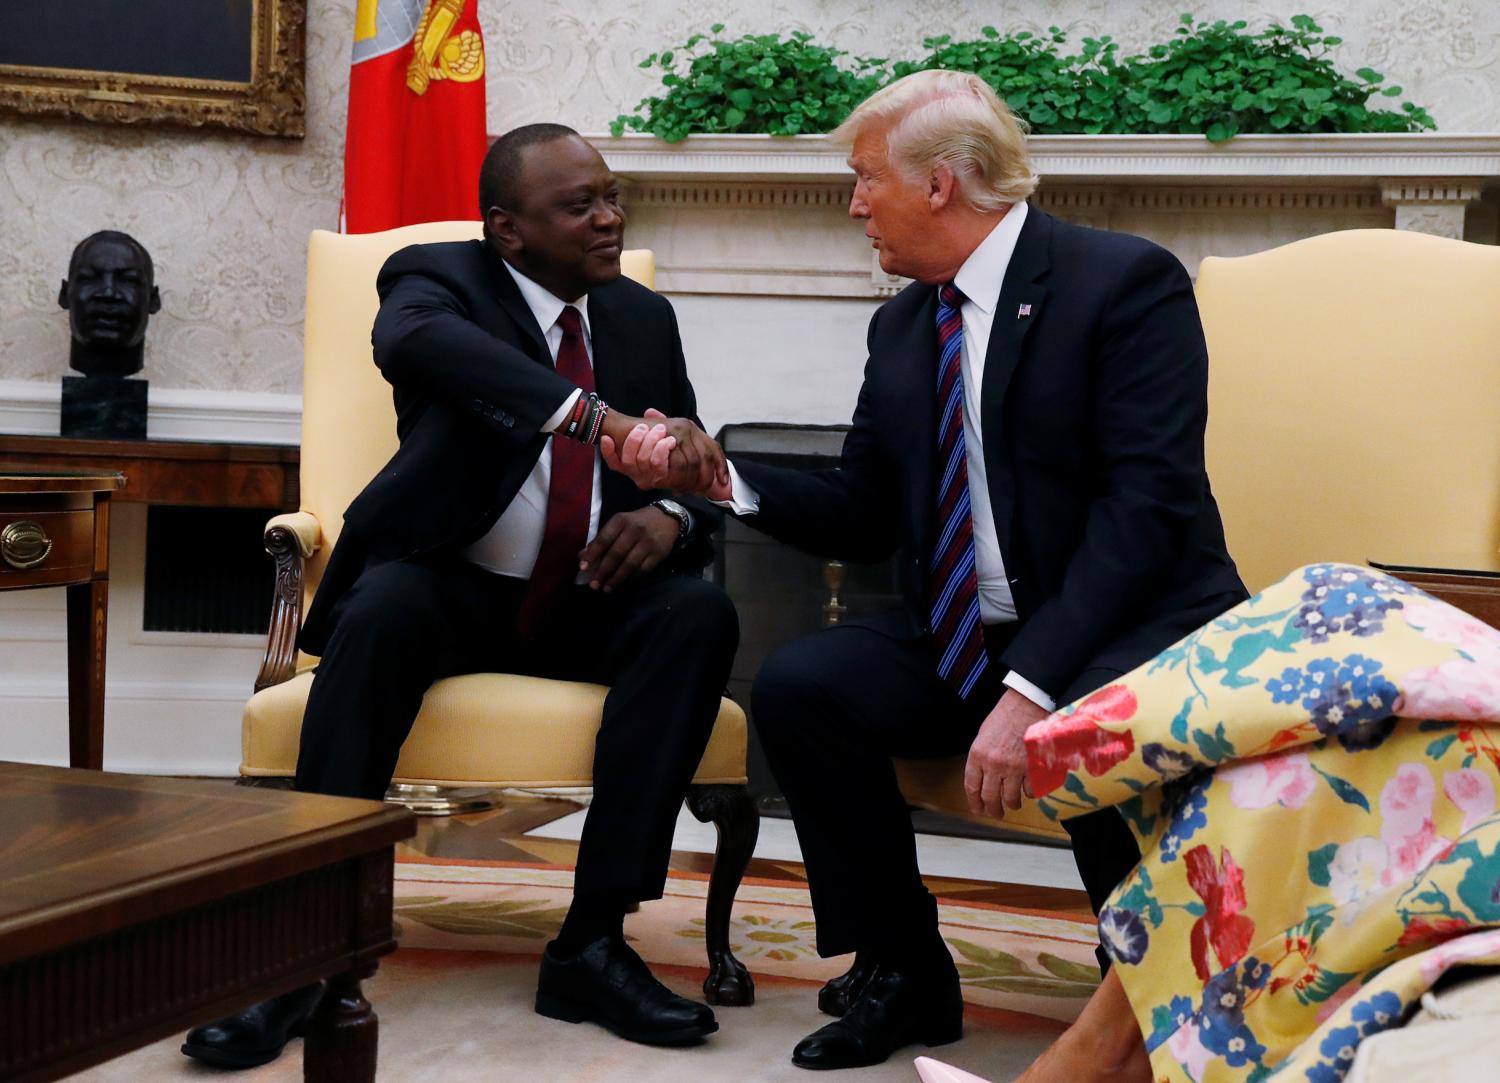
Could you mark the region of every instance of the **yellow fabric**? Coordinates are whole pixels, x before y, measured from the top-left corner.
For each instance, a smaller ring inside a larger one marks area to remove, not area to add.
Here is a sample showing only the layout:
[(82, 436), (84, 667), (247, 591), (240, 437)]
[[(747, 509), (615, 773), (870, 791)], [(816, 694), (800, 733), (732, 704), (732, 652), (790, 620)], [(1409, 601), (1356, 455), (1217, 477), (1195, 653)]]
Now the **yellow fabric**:
[(1396, 230), (1355, 230), (1314, 237), (1251, 256), (1203, 260), (1196, 287), (1210, 355), (1210, 406), (1207, 440), (1208, 473), (1224, 517), (1229, 549), (1251, 591), (1262, 588), (1292, 568), (1320, 559), (1362, 563), (1447, 554), (1456, 558), (1495, 553), (1500, 546), (1500, 289), (1500, 248)]
[[(301, 510), (270, 521), (291, 528), (305, 557), (304, 606), (316, 591), (349, 503), (397, 449), (391, 389), (373, 362), (370, 333), (379, 304), (374, 281), (387, 256), (408, 245), (480, 238), (479, 222), (445, 222), (359, 235), (314, 231), (309, 240), (301, 458)], [(605, 689), (596, 686), (495, 674), (476, 674), (439, 681), (429, 692), (397, 766), (397, 781), (502, 785), (585, 785), (590, 782), (593, 745)], [(252, 776), (292, 775), (313, 659), (299, 655), (298, 677), (256, 694), (246, 706), (242, 730), (242, 774)], [(745, 782), (745, 718), (740, 708), (725, 700), (697, 781), (739, 783)], [(648, 249), (622, 253), (623, 274), (649, 287), (654, 285), (654, 256)]]
[[(607, 689), (597, 685), (502, 674), (472, 674), (439, 680), (429, 690), (396, 766), (395, 781), (460, 785), (513, 786), (589, 786), (595, 738)], [(287, 682), (261, 691), (247, 703), (242, 731), (242, 775), (288, 777), (295, 771), (301, 723), (313, 674), (304, 672)], [(725, 699), (694, 780), (702, 784), (745, 783), (746, 718), (739, 706)]]
[(1500, 962), (1500, 632), (1388, 576), (1350, 565), (1322, 564), (1300, 569), (1110, 685), (1031, 728), (1026, 735), (1031, 782), (1043, 805), (1064, 817), (1117, 806), (1139, 839), (1144, 857), (1100, 912), (1100, 930), (1146, 1039), (1155, 1078), (1180, 1083), (1256, 1083), (1267, 1078), (1338, 1083), (1362, 1039), (1398, 1023), (1444, 970), (1465, 960)]

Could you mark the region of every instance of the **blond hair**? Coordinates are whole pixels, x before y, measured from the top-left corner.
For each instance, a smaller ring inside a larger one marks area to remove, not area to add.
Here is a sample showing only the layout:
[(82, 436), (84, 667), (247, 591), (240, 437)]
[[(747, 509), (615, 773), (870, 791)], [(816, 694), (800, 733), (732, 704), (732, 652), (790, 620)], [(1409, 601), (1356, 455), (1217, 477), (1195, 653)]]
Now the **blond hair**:
[(944, 70), (924, 70), (907, 75), (876, 92), (858, 106), (829, 137), (837, 143), (852, 144), (860, 131), (871, 123), (887, 124), (887, 152), (893, 166), (910, 179), (922, 179), (940, 164), (952, 170), (964, 198), (977, 210), (993, 211), (1027, 198), (1036, 189), (1039, 179), (1031, 166), (1022, 122), (988, 84), (974, 74)]

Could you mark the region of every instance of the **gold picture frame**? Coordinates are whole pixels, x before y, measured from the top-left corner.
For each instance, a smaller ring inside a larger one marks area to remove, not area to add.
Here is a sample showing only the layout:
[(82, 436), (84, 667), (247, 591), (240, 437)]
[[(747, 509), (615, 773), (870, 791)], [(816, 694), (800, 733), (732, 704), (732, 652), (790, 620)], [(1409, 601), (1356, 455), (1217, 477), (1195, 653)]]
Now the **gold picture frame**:
[(263, 135), (300, 138), (306, 133), (305, 49), (307, 0), (254, 0), (249, 22), (250, 78), (245, 82), (151, 74), (0, 63), (0, 112), (71, 118), (104, 123), (229, 129)]

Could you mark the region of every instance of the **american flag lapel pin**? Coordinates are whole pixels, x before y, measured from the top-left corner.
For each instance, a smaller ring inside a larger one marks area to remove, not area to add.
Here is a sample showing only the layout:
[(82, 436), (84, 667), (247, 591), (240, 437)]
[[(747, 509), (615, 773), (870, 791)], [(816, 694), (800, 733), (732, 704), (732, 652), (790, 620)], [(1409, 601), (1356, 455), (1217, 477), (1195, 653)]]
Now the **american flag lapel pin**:
[(1032, 305), (1028, 303), (1019, 304), (1017, 315), (1018, 320), (1030, 317), (1032, 314)]

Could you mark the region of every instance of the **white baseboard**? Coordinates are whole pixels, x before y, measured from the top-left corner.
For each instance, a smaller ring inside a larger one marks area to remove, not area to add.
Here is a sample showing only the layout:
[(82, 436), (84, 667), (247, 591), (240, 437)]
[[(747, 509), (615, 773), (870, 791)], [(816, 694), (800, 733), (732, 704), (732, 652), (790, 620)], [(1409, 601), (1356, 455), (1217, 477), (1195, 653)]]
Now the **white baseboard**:
[[(254, 688), (250, 683), (118, 680), (106, 675), (106, 703), (144, 702), (149, 703), (180, 703), (184, 702), (212, 704), (231, 703), (243, 705), (251, 696)], [(0, 681), (0, 703), (15, 700), (38, 701), (65, 701), (69, 698), (66, 678), (6, 678)]]
[[(238, 761), (212, 760), (179, 760), (123, 761), (113, 757), (106, 757), (104, 769), (111, 772), (139, 775), (173, 777), (230, 779), (239, 777)], [(30, 759), (24, 762), (40, 765), (65, 768), (71, 766), (66, 758), (43, 756)]]
[[(164, 439), (299, 445), (300, 441), (301, 395), (293, 394), (152, 387), (148, 395), (148, 437)], [(16, 435), (58, 435), (60, 422), (61, 382), (26, 380), (0, 380), (0, 432)]]

